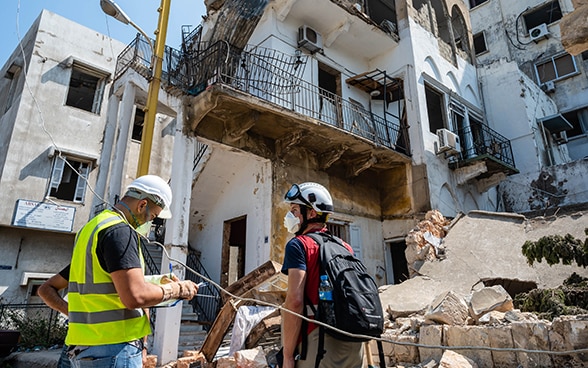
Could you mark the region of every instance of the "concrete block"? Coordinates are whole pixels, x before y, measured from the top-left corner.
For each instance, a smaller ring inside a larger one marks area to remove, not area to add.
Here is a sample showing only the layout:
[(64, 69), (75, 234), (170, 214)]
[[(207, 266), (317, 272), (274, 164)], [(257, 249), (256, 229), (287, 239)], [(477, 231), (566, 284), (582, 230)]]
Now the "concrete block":
[[(586, 349), (588, 346), (588, 316), (584, 315), (578, 316), (562, 316), (554, 319), (549, 330), (549, 340), (552, 351), (569, 351), (579, 349)], [(573, 366), (573, 367), (588, 366), (588, 353), (580, 353), (582, 354), (564, 355), (553, 355), (554, 366), (558, 367)]]
[[(548, 324), (544, 322), (540, 322), (528, 323), (524, 322), (511, 324), (511, 328), (514, 347), (535, 350), (550, 350), (549, 341)], [(547, 354), (517, 352), (517, 361), (524, 367), (554, 367), (551, 357)]]
[[(443, 327), (439, 325), (427, 325), (421, 327), (419, 333), (419, 343), (425, 345), (442, 345), (443, 331)], [(440, 361), (443, 354), (443, 349), (435, 349), (419, 347), (419, 353), (422, 363), (433, 359), (438, 362)]]
[[(447, 345), (450, 347), (455, 346), (475, 346), (484, 347), (490, 345), (488, 333), (488, 328), (477, 326), (445, 326), (446, 332)], [(493, 368), (492, 354), (489, 350), (473, 349), (462, 350), (457, 350), (460, 354), (465, 356), (477, 363), (480, 368)]]
[(478, 368), (479, 366), (474, 361), (470, 359), (465, 356), (450, 350), (447, 350), (443, 355), (441, 362), (440, 360), (439, 368)]
[[(497, 348), (513, 348), (514, 346), (511, 328), (510, 326), (487, 326), (490, 347)], [(517, 360), (516, 354), (512, 352), (491, 351), (494, 368), (511, 368)]]

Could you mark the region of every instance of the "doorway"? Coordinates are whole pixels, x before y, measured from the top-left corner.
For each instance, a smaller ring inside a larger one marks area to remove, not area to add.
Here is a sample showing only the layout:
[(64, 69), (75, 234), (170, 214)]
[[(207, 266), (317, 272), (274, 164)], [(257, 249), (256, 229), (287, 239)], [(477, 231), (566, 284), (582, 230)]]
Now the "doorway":
[(246, 216), (224, 221), (223, 232), (222, 265), (220, 283), (222, 287), (226, 287), (245, 275), (246, 236)]
[(388, 284), (398, 284), (408, 279), (409, 278), (409, 274), (407, 262), (405, 254), (406, 247), (406, 243), (404, 239), (393, 239), (395, 240), (386, 241), (386, 264), (387, 262), (386, 273)]

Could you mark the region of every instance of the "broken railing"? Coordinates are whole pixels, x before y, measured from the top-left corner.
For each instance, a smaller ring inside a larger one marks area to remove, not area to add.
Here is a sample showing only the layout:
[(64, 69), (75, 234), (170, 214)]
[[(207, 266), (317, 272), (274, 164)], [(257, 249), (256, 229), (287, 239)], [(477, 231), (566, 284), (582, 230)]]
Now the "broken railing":
[(512, 149), (511, 142), (505, 137), (485, 125), (473, 122), (470, 122), (469, 126), (459, 129), (458, 133), (462, 146), (462, 158), (466, 160), (483, 156), (489, 156), (500, 162), (501, 162), (514, 169), (515, 165)]
[(369, 140), (379, 145), (404, 152), (407, 145), (399, 139), (400, 125), (400, 118), (396, 116), (387, 119), (371, 112), (359, 104), (345, 100), (340, 96), (303, 80), (301, 76), (306, 60), (299, 55), (287, 55), (274, 50), (257, 47), (249, 47), (243, 50), (238, 49), (225, 42), (218, 42), (206, 48), (201, 47), (198, 55), (191, 56), (191, 66), (187, 68), (194, 83), (186, 92), (196, 96), (212, 84), (224, 84), (285, 108), (316, 119)]
[[(272, 49), (249, 45), (242, 49), (235, 47), (224, 41), (219, 41), (211, 45), (205, 42), (192, 45), (185, 53), (166, 46), (163, 62), (161, 82), (163, 88), (179, 90), (183, 94), (198, 95), (212, 84), (223, 84), (279, 106), (319, 120), (325, 123), (364, 138), (377, 144), (404, 153), (409, 152), (405, 134), (400, 134), (400, 117), (389, 114), (384, 117), (376, 114), (357, 103), (345, 100), (340, 96), (303, 80), (302, 77), (308, 56), (299, 53), (291, 55)], [(138, 34), (134, 41), (125, 48), (118, 58), (114, 79), (118, 78), (130, 67), (150, 81), (152, 73), (151, 65), (152, 53), (148, 42)]]

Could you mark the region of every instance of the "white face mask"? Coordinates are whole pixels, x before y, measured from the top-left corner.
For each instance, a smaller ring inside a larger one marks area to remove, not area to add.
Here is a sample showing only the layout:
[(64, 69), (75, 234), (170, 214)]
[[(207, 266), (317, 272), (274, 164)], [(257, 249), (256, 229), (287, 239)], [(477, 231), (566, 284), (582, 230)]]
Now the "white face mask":
[(288, 211), (284, 218), (284, 220), (283, 224), (289, 233), (295, 234), (300, 228), (300, 222), (299, 218), (298, 218), (291, 213), (293, 212)]
[(152, 222), (153, 221), (149, 221), (145, 223), (136, 228), (136, 231), (140, 234), (146, 237), (148, 237), (149, 234), (151, 230)]

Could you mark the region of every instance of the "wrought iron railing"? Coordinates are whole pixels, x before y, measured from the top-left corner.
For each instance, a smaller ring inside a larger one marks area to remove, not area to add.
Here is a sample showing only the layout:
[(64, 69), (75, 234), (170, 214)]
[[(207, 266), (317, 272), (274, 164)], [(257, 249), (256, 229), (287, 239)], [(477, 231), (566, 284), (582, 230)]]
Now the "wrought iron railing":
[(195, 63), (196, 69), (191, 71), (191, 75), (196, 84), (187, 92), (197, 95), (213, 84), (224, 84), (285, 108), (317, 119), (340, 129), (347, 131), (381, 145), (404, 152), (407, 145), (399, 139), (400, 125), (400, 118), (393, 115), (388, 119), (373, 113), (358, 104), (347, 101), (335, 94), (305, 81), (300, 78), (301, 70), (297, 69), (306, 62), (295, 57), (288, 60), (268, 54), (265, 48), (253, 48), (246, 50), (240, 50), (224, 42), (217, 42), (200, 53)]
[[(364, 138), (378, 144), (406, 154), (408, 150), (407, 134), (400, 134), (400, 117), (389, 114), (384, 117), (371, 112), (359, 104), (350, 102), (331, 92), (305, 81), (301, 78), (306, 64), (306, 55), (289, 55), (276, 50), (255, 46), (248, 46), (244, 49), (236, 48), (223, 40), (210, 45), (206, 43), (193, 44), (188, 54), (166, 47), (163, 65), (162, 81), (167, 88), (176, 88), (187, 94), (198, 95), (212, 84), (225, 84), (261, 99), (298, 113), (315, 118), (325, 123)], [(149, 79), (151, 75), (150, 63), (151, 51), (146, 40), (139, 36), (122, 52), (117, 63), (115, 78), (119, 78), (128, 68), (132, 68), (142, 75)]]
[(511, 142), (506, 138), (487, 126), (482, 124), (470, 122), (469, 126), (459, 129), (458, 133), (462, 147), (462, 159), (466, 160), (476, 158), (482, 156), (489, 156), (514, 169), (515, 165)]
[(0, 304), (0, 329), (5, 330), (16, 330), (20, 332), (20, 345), (24, 347), (43, 346), (47, 347), (63, 344), (67, 330), (66, 318), (58, 312), (48, 307), (46, 304), (41, 303), (39, 304)]
[[(221, 302), (220, 290), (215, 286), (209, 283), (199, 287), (197, 296), (190, 301), (193, 308), (194, 312), (198, 314), (198, 321), (203, 324), (205, 329), (208, 330), (216, 318), (222, 305)], [(186, 265), (207, 278), (210, 278), (203, 265), (201, 264), (198, 253), (190, 250), (187, 257)], [(202, 277), (187, 269), (185, 276), (186, 280), (190, 280), (196, 283), (206, 282)]]

